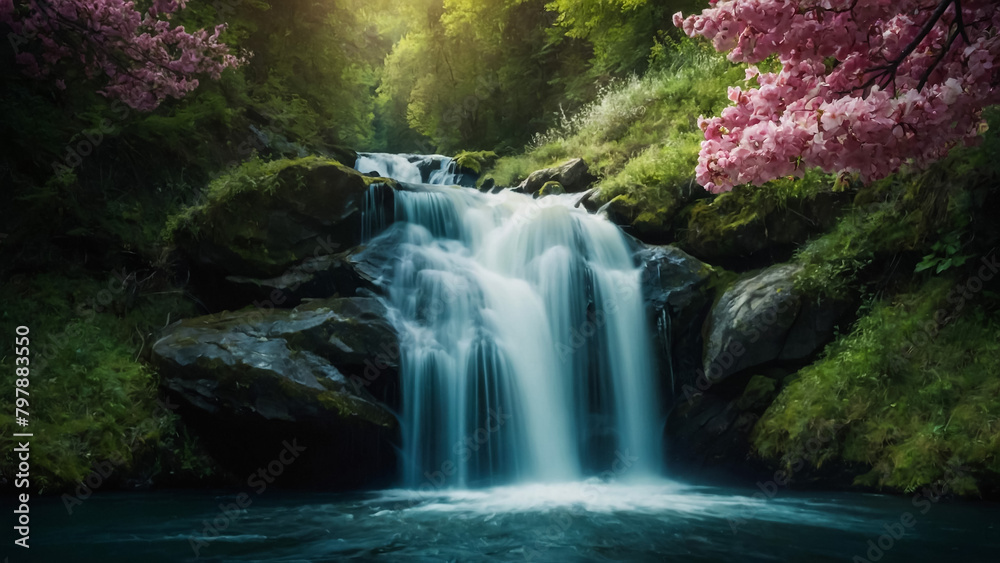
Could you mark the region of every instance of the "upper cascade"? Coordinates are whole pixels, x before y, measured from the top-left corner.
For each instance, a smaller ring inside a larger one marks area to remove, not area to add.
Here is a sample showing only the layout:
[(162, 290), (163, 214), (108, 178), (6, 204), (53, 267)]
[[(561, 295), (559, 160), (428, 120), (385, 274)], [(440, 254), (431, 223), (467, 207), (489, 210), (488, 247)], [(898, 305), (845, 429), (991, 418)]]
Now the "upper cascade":
[(450, 157), (438, 155), (391, 154), (385, 153), (359, 153), (354, 168), (365, 174), (376, 173), (380, 176), (394, 179), (400, 182), (413, 184), (456, 185), (474, 187), (476, 178), (472, 175), (462, 172), (455, 161)]

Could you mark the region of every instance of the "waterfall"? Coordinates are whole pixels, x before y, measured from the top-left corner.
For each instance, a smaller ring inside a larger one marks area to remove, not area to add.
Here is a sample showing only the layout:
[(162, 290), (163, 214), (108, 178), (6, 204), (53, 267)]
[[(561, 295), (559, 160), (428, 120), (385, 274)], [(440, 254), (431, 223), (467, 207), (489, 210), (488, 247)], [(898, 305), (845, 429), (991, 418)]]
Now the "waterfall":
[[(394, 192), (390, 222), (376, 212), (380, 225), (392, 223), (371, 245), (388, 240), (395, 246), (386, 288), (400, 334), (404, 476), (407, 486), (464, 487), (512, 482), (564, 482), (601, 474), (625, 478), (657, 475), (660, 462), (658, 387), (637, 268), (628, 242), (616, 225), (573, 207), (572, 199), (551, 196), (539, 199), (508, 191), (490, 195), (455, 186), (454, 167), (446, 158), (368, 154), (359, 156), (357, 170), (423, 183)], [(418, 164), (435, 161), (434, 170), (451, 170), (451, 174), (426, 174)]]
[(456, 163), (450, 158), (439, 155), (420, 155), (369, 153), (359, 153), (355, 168), (362, 173), (377, 172), (380, 176), (392, 178), (398, 181), (413, 184), (460, 185), (470, 187), (474, 185), (474, 179), (460, 172)]

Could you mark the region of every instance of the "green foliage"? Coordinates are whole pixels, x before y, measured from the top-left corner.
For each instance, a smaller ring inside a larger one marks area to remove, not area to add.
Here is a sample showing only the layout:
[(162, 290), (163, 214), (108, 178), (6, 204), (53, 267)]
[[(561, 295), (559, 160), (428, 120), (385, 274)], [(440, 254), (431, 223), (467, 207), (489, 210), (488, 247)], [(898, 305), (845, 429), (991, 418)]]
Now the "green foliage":
[(667, 2), (654, 2), (647, 0), (613, 0), (602, 2), (594, 2), (590, 0), (553, 0), (546, 7), (560, 15), (556, 23), (564, 29), (567, 36), (586, 40), (593, 45), (594, 55), (592, 63), (596, 71), (614, 73), (643, 71), (649, 58), (648, 54), (661, 43), (659, 39), (670, 35), (661, 35), (660, 30), (668, 30), (676, 36), (681, 36), (671, 23), (672, 15), (679, 11), (690, 13), (703, 6), (703, 2), (696, 0), (674, 0)]
[[(1000, 378), (1000, 317), (995, 309), (986, 311), (956, 299), (952, 279), (933, 279), (912, 293), (877, 302), (849, 333), (829, 346), (821, 360), (801, 371), (796, 380), (786, 388), (757, 425), (753, 439), (756, 448), (763, 456), (774, 458), (793, 452), (804, 452), (807, 461), (818, 467), (830, 462), (862, 464), (872, 470), (857, 479), (857, 483), (910, 491), (948, 476), (948, 465), (960, 465), (976, 473), (1000, 471)], [(964, 493), (976, 492), (977, 483), (969, 476), (951, 484), (953, 490)], [(818, 448), (806, 442), (832, 427), (841, 428), (835, 440), (823, 440)]]
[(969, 254), (960, 254), (961, 243), (959, 231), (952, 231), (942, 239), (934, 243), (931, 248), (932, 253), (925, 255), (923, 259), (915, 268), (915, 273), (933, 269), (937, 275), (950, 268), (962, 266), (973, 255)]
[(340, 144), (369, 147), (373, 140), (374, 99), (373, 94), (382, 60), (391, 45), (391, 40), (380, 33), (377, 19), (363, 20), (362, 16), (372, 14), (372, 9), (389, 7), (387, 2), (363, 2), (352, 0), (319, 3), (300, 0), (271, 0), (271, 9), (265, 11), (239, 9), (240, 14), (254, 22), (255, 31), (239, 44), (255, 54), (244, 72), (248, 78), (248, 94), (253, 110), (265, 118), (266, 128), (306, 147)]
[[(32, 486), (44, 490), (79, 482), (93, 471), (93, 464), (109, 461), (122, 470), (149, 474), (152, 468), (139, 461), (147, 458), (159, 461), (164, 454), (202, 475), (211, 470), (190, 438), (182, 438), (183, 430), (176, 415), (157, 405), (157, 377), (141, 359), (150, 349), (156, 330), (171, 319), (192, 314), (192, 307), (180, 291), (165, 290), (155, 279), (139, 279), (136, 274), (123, 272), (99, 279), (70, 274), (45, 274), (4, 284), (0, 290), (0, 300), (6, 304), (0, 323), (6, 334), (13, 334), (16, 326), (24, 324), (30, 328), (31, 371), (29, 393), (30, 428), (37, 438), (32, 443)], [(12, 417), (5, 417), (0, 426), (5, 442), (0, 471), (11, 476), (16, 463), (8, 438), (17, 431)], [(0, 408), (14, 413), (12, 392), (0, 398)], [(0, 358), (0, 368), (12, 374), (15, 360), (9, 355)], [(183, 445), (188, 454), (177, 455), (168, 451)], [(184, 472), (182, 468), (166, 463), (160, 469)]]
[(891, 241), (874, 238), (883, 227), (900, 218), (891, 204), (872, 207), (862, 212), (853, 208), (837, 225), (834, 230), (812, 241), (797, 251), (796, 260), (804, 266), (795, 280), (796, 287), (807, 294), (838, 299), (848, 298), (857, 284), (857, 273), (873, 262), (876, 251), (882, 250)]
[[(805, 266), (795, 283), (798, 287), (811, 294), (842, 298), (857, 290), (862, 284), (861, 275), (870, 264), (903, 253), (919, 253), (923, 258), (914, 268), (916, 273), (935, 271), (936, 275), (963, 266), (976, 251), (985, 252), (997, 239), (993, 221), (985, 218), (991, 214), (984, 206), (973, 203), (993, 195), (1000, 171), (988, 154), (996, 146), (995, 133), (985, 134), (982, 146), (957, 151), (923, 171), (901, 172), (868, 186), (859, 188), (851, 211), (829, 232), (811, 241), (798, 250), (796, 260)], [(991, 121), (996, 119), (996, 112), (991, 112)], [(980, 230), (978, 236), (971, 233), (973, 229)], [(974, 247), (964, 241), (975, 241)]]
[[(994, 253), (998, 237), (989, 204), (1000, 172), (994, 153), (998, 145), (995, 130), (990, 130), (979, 147), (959, 150), (924, 171), (900, 173), (857, 191), (854, 208), (830, 232), (802, 246), (795, 259), (805, 267), (796, 282), (800, 290), (840, 298), (859, 292), (869, 294), (855, 326), (829, 346), (820, 360), (800, 371), (759, 422), (753, 438), (756, 449), (765, 457), (796, 456), (804, 452), (812, 465), (854, 464), (871, 469), (856, 479), (858, 484), (909, 491), (945, 478), (953, 490), (971, 494), (999, 472), (1000, 382), (995, 375), (1000, 372), (1000, 317), (996, 292), (981, 287), (986, 280), (969, 283), (983, 265), (970, 258)], [(823, 440), (819, 449), (805, 447), (810, 439), (838, 428), (835, 440)], [(914, 280), (909, 268), (897, 268), (907, 257), (920, 275)], [(965, 468), (957, 480), (950, 475), (952, 465)], [(992, 126), (998, 118), (996, 109), (985, 114)], [(979, 286), (982, 292), (966, 291)]]
[(571, 115), (562, 115), (558, 123), (544, 133), (535, 136), (527, 152), (523, 155), (501, 158), (490, 173), (500, 185), (515, 185), (534, 170), (549, 167), (572, 157), (582, 157), (605, 178), (599, 185), (602, 200), (608, 201), (623, 194), (654, 209), (671, 209), (676, 188), (689, 186), (702, 136), (694, 116), (720, 110), (729, 103), (723, 94), (727, 87), (743, 77), (743, 71), (704, 45), (688, 40), (674, 43), (669, 59), (642, 78), (633, 76), (604, 87), (596, 100)]
[(453, 151), (460, 149), (496, 149), (525, 141), (530, 131), (539, 129), (561, 105), (591, 93), (591, 82), (581, 77), (589, 52), (582, 42), (550, 33), (556, 15), (546, 10), (544, 0), (523, 0), (512, 2), (479, 2), (471, 0), (422, 0), (404, 7), (409, 20), (408, 31), (387, 56), (378, 92), (378, 141), (390, 150)]

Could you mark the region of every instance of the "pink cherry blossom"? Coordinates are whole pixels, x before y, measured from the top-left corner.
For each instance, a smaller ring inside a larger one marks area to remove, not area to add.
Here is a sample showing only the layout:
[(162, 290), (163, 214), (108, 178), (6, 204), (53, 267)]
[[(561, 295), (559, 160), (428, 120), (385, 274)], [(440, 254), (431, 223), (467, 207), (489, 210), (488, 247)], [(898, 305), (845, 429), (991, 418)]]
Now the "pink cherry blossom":
[[(167, 21), (171, 14), (185, 7), (187, 0), (154, 0), (146, 13), (141, 12), (133, 1), (119, 0), (29, 0), (16, 4), (11, 0), (0, 0), (0, 23), (9, 27), (13, 33), (9, 37), (24, 72), (30, 76), (42, 78), (60, 74), (62, 64), (81, 64), (86, 78), (97, 79), (103, 75), (101, 94), (121, 100), (137, 110), (152, 111), (168, 97), (181, 98), (199, 86), (197, 75), (218, 79), (224, 69), (239, 66), (243, 61), (232, 54), (219, 37), (226, 26), (190, 32)], [(64, 88), (65, 84), (61, 78), (56, 78), (57, 88)]]
[[(697, 16), (674, 15), (674, 22), (690, 36), (703, 35), (720, 51), (729, 51), (730, 61), (757, 64), (776, 54), (782, 70), (763, 74), (753, 65), (746, 70), (747, 83), (757, 80), (757, 87), (729, 89), (732, 105), (716, 117), (698, 120), (705, 135), (697, 169), (697, 181), (713, 192), (729, 191), (737, 183), (762, 183), (778, 177), (803, 174), (805, 169), (817, 166), (829, 172), (854, 172), (865, 182), (885, 177), (906, 163), (921, 167), (946, 155), (956, 144), (976, 142), (983, 107), (1000, 102), (996, 86), (1000, 77), (1000, 10), (989, 0), (720, 0)], [(934, 24), (921, 39), (921, 30), (932, 20)], [(961, 6), (961, 27), (956, 7)]]

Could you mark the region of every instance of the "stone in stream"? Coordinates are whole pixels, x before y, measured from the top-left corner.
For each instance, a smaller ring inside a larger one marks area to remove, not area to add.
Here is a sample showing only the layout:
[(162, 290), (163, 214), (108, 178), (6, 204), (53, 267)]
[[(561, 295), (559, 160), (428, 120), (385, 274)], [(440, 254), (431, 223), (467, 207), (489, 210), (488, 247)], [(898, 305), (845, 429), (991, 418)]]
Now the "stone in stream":
[(596, 177), (591, 174), (588, 166), (582, 158), (575, 158), (555, 167), (539, 170), (530, 174), (515, 190), (524, 193), (535, 195), (549, 182), (558, 182), (566, 193), (578, 193), (586, 190), (596, 181)]
[(566, 191), (563, 185), (557, 181), (548, 181), (538, 190), (538, 197), (544, 197), (548, 195), (558, 195), (566, 193)]

